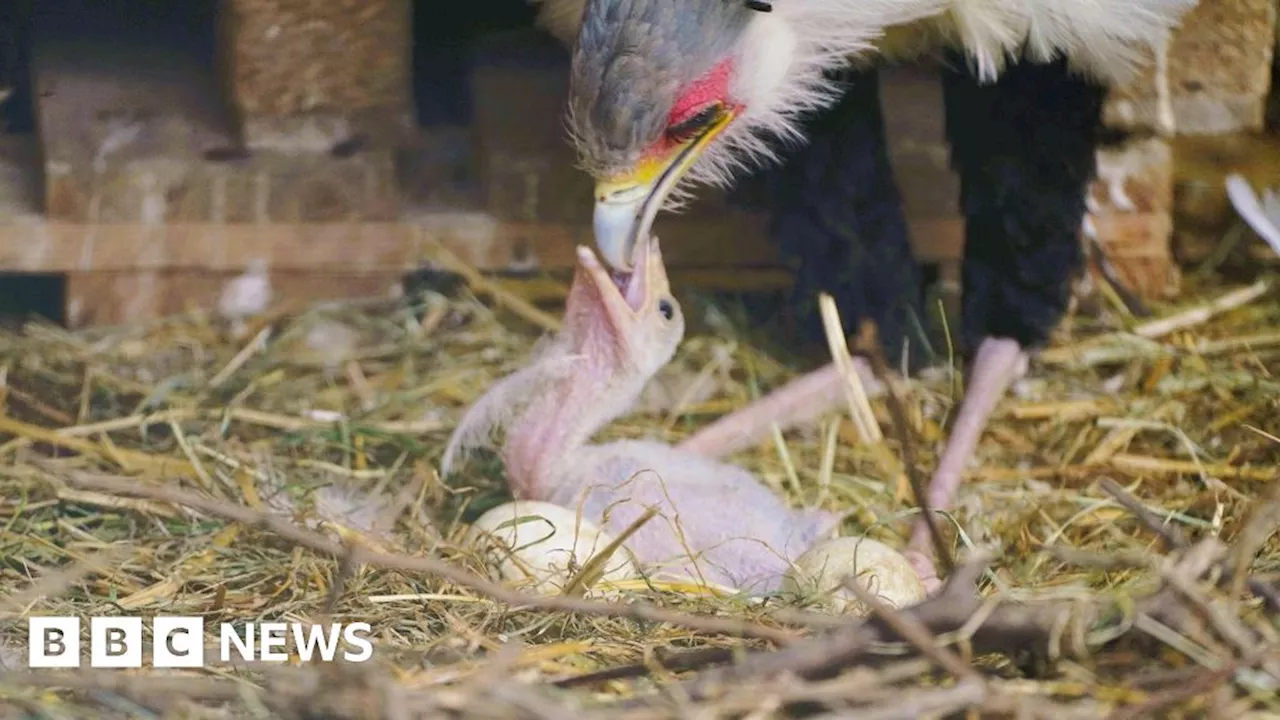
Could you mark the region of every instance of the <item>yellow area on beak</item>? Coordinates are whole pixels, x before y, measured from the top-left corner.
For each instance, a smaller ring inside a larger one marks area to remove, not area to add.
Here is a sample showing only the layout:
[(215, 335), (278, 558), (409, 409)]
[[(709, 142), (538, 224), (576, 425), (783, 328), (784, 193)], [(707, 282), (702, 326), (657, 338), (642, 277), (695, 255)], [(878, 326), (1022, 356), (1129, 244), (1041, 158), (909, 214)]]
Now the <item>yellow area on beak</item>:
[(698, 135), (660, 157), (646, 157), (627, 173), (600, 179), (595, 188), (594, 234), (597, 247), (606, 263), (615, 268), (629, 269), (637, 239), (649, 234), (654, 218), (668, 195), (710, 142), (726, 128), (736, 115), (734, 109), (726, 109), (720, 117)]
[(649, 156), (644, 158), (629, 172), (602, 179), (596, 186), (596, 198), (599, 203), (618, 196), (624, 196), (630, 191), (640, 188), (650, 189), (656, 185), (661, 177), (672, 163), (680, 148), (678, 147), (666, 156), (660, 157)]

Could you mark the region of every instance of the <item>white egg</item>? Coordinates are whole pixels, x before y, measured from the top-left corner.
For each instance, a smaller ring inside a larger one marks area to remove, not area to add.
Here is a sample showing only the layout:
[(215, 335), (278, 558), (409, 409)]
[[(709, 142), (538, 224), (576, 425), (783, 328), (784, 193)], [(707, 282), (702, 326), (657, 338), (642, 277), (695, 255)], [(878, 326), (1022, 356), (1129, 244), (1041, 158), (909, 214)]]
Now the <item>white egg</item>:
[(911, 606), (924, 600), (928, 594), (914, 569), (902, 554), (880, 542), (862, 537), (838, 537), (817, 544), (795, 561), (783, 578), (782, 592), (817, 601), (821, 605), (838, 613), (865, 616), (871, 611), (841, 584), (844, 579), (853, 576), (859, 585), (887, 604), (899, 609)]
[[(611, 544), (615, 539), (572, 510), (555, 504), (533, 501), (515, 501), (490, 509), (474, 522), (464, 537), (462, 544), (482, 551), (489, 566), (500, 580), (543, 594), (559, 594), (588, 561)], [(614, 582), (640, 577), (640, 572), (626, 547), (619, 547), (608, 560), (601, 579)]]

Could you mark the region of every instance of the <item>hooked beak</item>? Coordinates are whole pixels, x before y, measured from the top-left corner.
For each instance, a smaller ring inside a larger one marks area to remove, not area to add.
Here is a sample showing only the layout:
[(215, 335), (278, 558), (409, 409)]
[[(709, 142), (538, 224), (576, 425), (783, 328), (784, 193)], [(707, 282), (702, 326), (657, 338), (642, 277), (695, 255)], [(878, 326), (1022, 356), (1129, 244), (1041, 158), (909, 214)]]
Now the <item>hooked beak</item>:
[(721, 117), (696, 136), (663, 158), (642, 160), (632, 172), (599, 181), (595, 190), (594, 230), (595, 242), (605, 263), (615, 268), (629, 270), (638, 240), (649, 235), (655, 217), (668, 195), (710, 142), (732, 121), (736, 114), (734, 108), (726, 108)]

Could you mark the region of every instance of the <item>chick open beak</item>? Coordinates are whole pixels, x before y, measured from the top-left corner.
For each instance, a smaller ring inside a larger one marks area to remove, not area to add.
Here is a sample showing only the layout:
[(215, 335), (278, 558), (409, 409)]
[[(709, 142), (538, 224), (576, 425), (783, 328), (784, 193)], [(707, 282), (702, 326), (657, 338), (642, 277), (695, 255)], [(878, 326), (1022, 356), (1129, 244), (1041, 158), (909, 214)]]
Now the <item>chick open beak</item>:
[(637, 317), (647, 310), (654, 301), (656, 280), (661, 279), (657, 276), (664, 271), (656, 240), (645, 234), (644, 239), (635, 245), (631, 264), (635, 269), (630, 272), (611, 271), (598, 261), (594, 252), (586, 246), (577, 247), (579, 265), (595, 287), (609, 321), (615, 328), (622, 330), (634, 324)]
[(733, 110), (727, 109), (720, 117), (699, 134), (662, 158), (648, 158), (641, 161), (631, 172), (598, 181), (595, 190), (595, 205), (593, 223), (595, 242), (605, 263), (617, 269), (629, 270), (634, 257), (644, 257), (634, 252), (639, 239), (649, 236), (656, 215), (670, 193), (706, 147), (736, 117)]

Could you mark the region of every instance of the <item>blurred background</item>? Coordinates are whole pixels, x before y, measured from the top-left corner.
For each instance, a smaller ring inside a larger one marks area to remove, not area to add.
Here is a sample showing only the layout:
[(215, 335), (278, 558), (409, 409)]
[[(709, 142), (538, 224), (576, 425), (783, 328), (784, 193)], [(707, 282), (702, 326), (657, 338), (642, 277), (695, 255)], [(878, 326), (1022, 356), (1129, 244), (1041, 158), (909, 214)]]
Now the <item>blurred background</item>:
[[(281, 0), (109, 0), (44, 0), (0, 3), (3, 135), (0, 139), (0, 314), (13, 323), (34, 315), (69, 326), (112, 324), (216, 306), (229, 281), (259, 263), (277, 298), (298, 301), (386, 294), (416, 269), (441, 266), (431, 248), (442, 247), (472, 268), (521, 281), (519, 291), (536, 302), (557, 300), (574, 244), (590, 240), (590, 180), (577, 170), (561, 124), (569, 53), (535, 24), (536, 10), (523, 0), (292, 3)], [(1186, 271), (1230, 272), (1276, 261), (1240, 224), (1222, 189), (1225, 174), (1238, 171), (1258, 189), (1280, 184), (1280, 147), (1270, 129), (1278, 115), (1271, 91), (1276, 12), (1271, 0), (1203, 0), (1154, 70), (1112, 93), (1107, 113), (1112, 143), (1104, 152), (1089, 225), (1114, 277), (1139, 301), (1177, 298)], [(892, 67), (881, 79), (892, 152), (918, 252), (936, 296), (953, 310), (962, 232), (942, 128), (940, 88), (930, 66)], [(767, 236), (762, 197), (767, 167), (726, 193), (705, 191), (688, 211), (659, 219), (678, 286), (694, 291), (770, 293), (790, 286), (790, 274)]]

